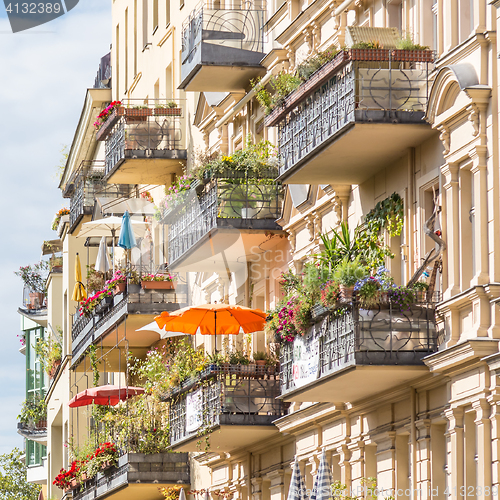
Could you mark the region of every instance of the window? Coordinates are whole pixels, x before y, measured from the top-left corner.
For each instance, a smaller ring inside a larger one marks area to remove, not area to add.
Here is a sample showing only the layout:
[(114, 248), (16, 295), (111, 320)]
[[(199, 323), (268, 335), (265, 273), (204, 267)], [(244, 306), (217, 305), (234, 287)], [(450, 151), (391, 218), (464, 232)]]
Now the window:
[(148, 41), (148, 0), (143, 0), (143, 20), (142, 18), (143, 26), (143, 48), (146, 48)]
[(159, 5), (158, 4), (158, 0), (153, 0), (153, 33), (157, 30), (158, 26), (158, 17), (159, 19), (158, 12)]

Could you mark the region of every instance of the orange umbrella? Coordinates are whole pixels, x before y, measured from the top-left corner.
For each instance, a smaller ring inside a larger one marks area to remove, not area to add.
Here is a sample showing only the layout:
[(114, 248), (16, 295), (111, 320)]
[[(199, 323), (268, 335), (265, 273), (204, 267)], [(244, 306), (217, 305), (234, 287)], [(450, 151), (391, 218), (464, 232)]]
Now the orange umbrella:
[(197, 306), (187, 307), (171, 313), (165, 311), (155, 318), (159, 328), (167, 331), (180, 332), (195, 335), (199, 329), (199, 332), (204, 335), (226, 335), (231, 334), (235, 335), (239, 333), (241, 328), (245, 334), (263, 330), (266, 317), (266, 313), (258, 309), (251, 309), (246, 307), (226, 304), (204, 304)]

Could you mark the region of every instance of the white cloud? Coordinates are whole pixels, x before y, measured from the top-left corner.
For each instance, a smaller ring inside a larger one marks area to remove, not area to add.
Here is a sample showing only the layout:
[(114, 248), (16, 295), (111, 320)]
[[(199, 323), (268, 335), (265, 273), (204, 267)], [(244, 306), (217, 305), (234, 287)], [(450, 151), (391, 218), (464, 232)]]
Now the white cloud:
[(40, 260), (42, 241), (56, 237), (50, 226), (56, 211), (63, 206), (69, 206), (69, 200), (62, 199), (54, 174), (61, 157), (61, 145), (70, 144), (78, 121), (87, 88), (92, 87), (101, 57), (109, 51), (111, 36), (111, 2), (100, 0), (85, 0), (67, 14), (55, 21), (23, 33), (11, 34), (8, 19), (0, 16), (0, 160), (2, 191), (0, 198), (0, 234), (2, 238), (0, 248), (0, 313), (3, 321), (0, 342), (0, 378), (4, 389), (0, 397), (3, 410), (0, 416), (0, 454), (15, 446), (22, 447), (22, 439), (16, 433), (16, 420), (25, 392), (25, 358), (17, 352), (20, 345), (17, 338), (20, 322), (17, 311), (22, 299), (22, 282), (13, 274), (20, 266)]

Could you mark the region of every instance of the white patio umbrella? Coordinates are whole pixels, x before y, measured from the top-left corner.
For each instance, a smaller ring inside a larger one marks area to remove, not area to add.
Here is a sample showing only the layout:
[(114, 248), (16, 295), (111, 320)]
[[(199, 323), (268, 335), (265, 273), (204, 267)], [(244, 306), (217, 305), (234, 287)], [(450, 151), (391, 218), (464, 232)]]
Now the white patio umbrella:
[[(108, 236), (111, 234), (112, 238), (113, 258), (113, 275), (115, 270), (114, 265), (115, 236), (119, 234), (122, 223), (122, 217), (111, 216), (104, 218), (84, 223), (77, 237), (97, 237)], [(143, 237), (148, 224), (144, 222), (131, 220), (134, 234), (139, 237)]]
[(102, 236), (100, 243), (98, 253), (95, 265), (95, 270), (105, 273), (111, 268), (107, 252), (106, 237)]
[(137, 331), (152, 331), (157, 333), (161, 335), (161, 338), (167, 338), (186, 335), (186, 334), (179, 332), (165, 332), (165, 330), (159, 328), (157, 323), (158, 322), (154, 321), (136, 330)]

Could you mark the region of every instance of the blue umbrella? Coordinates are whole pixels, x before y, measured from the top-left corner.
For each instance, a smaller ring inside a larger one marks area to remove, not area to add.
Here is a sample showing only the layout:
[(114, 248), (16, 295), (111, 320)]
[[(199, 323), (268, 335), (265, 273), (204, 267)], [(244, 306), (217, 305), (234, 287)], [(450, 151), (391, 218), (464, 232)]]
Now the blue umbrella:
[(323, 451), (318, 470), (316, 477), (315, 484), (311, 495), (310, 500), (328, 500), (332, 498), (331, 487), (333, 481), (332, 480), (330, 468), (326, 458), (326, 453), (323, 448)]
[(126, 211), (123, 216), (119, 239), (118, 246), (127, 250), (128, 250), (137, 245), (135, 237), (132, 228), (131, 220), (130, 219), (130, 215), (128, 211)]
[(298, 461), (296, 460), (294, 464), (287, 500), (306, 500), (306, 491), (305, 487), (300, 470)]

